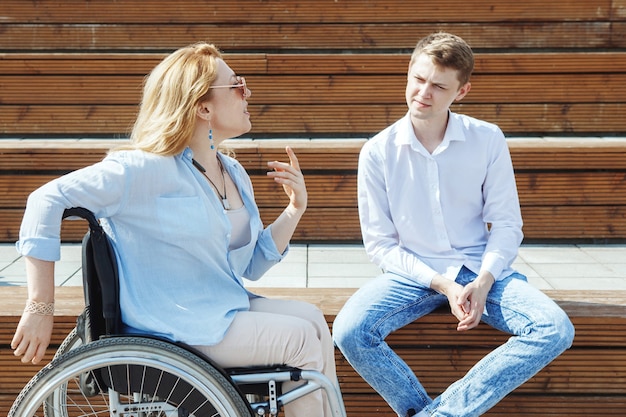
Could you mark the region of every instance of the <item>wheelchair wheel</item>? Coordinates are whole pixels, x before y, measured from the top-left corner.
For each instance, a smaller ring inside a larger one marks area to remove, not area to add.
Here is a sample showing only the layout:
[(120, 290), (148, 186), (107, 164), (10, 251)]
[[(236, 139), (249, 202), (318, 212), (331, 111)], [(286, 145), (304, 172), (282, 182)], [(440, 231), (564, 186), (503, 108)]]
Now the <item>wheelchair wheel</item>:
[[(18, 396), (9, 412), (8, 417), (24, 417), (43, 416), (50, 417), (97, 416), (206, 417), (252, 417), (252, 410), (232, 381), (219, 370), (198, 356), (176, 345), (158, 340), (139, 337), (116, 337), (101, 340), (77, 347), (58, 357), (34, 376)], [(84, 389), (85, 378), (97, 384), (97, 389)]]
[(66, 337), (61, 344), (55, 353), (53, 360), (56, 359), (63, 354), (82, 345), (83, 344), (81, 339), (77, 332), (76, 326), (74, 327), (70, 333)]

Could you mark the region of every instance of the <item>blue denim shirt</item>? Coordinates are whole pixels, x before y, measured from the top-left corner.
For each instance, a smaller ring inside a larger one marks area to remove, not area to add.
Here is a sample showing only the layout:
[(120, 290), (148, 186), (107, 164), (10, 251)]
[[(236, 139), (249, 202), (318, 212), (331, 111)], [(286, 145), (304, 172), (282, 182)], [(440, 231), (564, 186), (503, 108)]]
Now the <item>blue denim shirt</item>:
[(249, 309), (249, 294), (243, 286), (242, 278), (257, 280), (287, 253), (279, 253), (271, 236), (270, 226), (264, 230), (254, 198), (251, 181), (242, 166), (234, 159), (220, 154), (224, 166), (238, 188), (250, 215), (251, 241), (241, 248), (229, 250), (231, 225), (218, 198), (203, 176), (192, 164), (192, 151), (188, 149), (175, 157), (165, 157), (134, 150), (114, 152), (98, 163), (62, 176), (41, 187), (30, 195), (16, 246), (20, 254), (54, 262), (60, 258), (60, 230), (62, 214), (65, 208), (81, 206), (94, 212), (111, 238), (117, 253), (120, 270), (120, 303), (124, 323), (132, 328), (191, 344), (210, 345), (220, 342), (236, 313)]

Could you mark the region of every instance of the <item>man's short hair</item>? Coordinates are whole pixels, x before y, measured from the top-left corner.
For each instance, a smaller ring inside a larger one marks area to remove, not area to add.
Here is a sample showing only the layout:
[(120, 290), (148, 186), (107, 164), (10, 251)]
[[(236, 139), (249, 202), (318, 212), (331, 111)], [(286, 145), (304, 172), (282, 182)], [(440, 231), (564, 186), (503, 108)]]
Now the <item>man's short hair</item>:
[(451, 68), (457, 70), (459, 80), (462, 86), (469, 81), (474, 65), (474, 58), (472, 50), (468, 44), (460, 37), (449, 33), (441, 32), (437, 32), (429, 35), (419, 40), (412, 54), (409, 66), (409, 69), (420, 54), (425, 54), (430, 57), (437, 66), (447, 68)]

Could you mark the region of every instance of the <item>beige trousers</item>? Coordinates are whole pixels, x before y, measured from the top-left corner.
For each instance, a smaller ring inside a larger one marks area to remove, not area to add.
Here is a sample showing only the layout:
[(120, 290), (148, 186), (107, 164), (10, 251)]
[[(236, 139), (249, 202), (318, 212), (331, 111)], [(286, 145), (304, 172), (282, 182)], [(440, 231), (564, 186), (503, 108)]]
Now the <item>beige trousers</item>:
[[(334, 347), (328, 326), (322, 312), (312, 304), (299, 301), (262, 298), (253, 298), (251, 302), (250, 311), (238, 312), (225, 337), (219, 344), (211, 346), (194, 346), (209, 357), (217, 364), (225, 368), (234, 367), (257, 366), (282, 364), (309, 370), (318, 370), (338, 385), (337, 381), (334, 354)], [(325, 393), (318, 390), (284, 406), (285, 417), (330, 417), (331, 413)], [(302, 382), (290, 382), (282, 386), (286, 390)]]

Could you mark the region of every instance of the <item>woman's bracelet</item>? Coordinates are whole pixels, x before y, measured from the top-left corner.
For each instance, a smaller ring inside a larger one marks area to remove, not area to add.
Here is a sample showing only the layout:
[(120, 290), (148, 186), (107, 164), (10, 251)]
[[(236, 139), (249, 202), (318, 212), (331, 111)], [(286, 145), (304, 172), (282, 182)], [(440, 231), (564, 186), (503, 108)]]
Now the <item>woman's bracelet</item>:
[(50, 303), (41, 302), (37, 302), (32, 300), (28, 300), (25, 307), (24, 312), (38, 315), (47, 316), (54, 315), (54, 302)]

